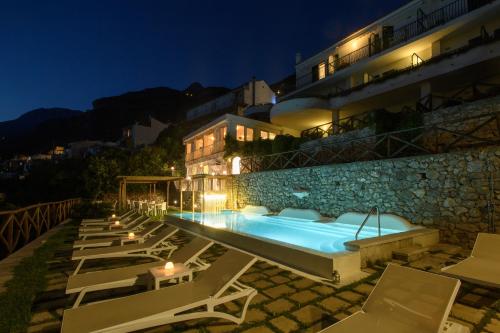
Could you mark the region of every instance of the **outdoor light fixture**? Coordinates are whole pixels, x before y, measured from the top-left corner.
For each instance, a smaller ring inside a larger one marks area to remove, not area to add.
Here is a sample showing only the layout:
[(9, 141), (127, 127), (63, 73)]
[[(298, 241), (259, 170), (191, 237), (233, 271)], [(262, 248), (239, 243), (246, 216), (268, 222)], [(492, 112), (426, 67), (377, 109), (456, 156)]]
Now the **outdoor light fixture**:
[(116, 214), (112, 214), (112, 218), (116, 218)]
[(187, 176), (186, 179), (187, 181), (191, 181), (191, 177), (189, 176)]
[(227, 171), (224, 170), (223, 173), (223, 175), (227, 175)]
[(165, 264), (164, 268), (166, 273), (167, 274), (169, 275), (173, 273), (174, 266), (173, 262), (169, 261)]
[(177, 200), (174, 200), (174, 204), (177, 204)]
[(119, 226), (120, 225), (120, 221), (115, 221), (114, 224), (115, 226)]
[(128, 235), (129, 240), (130, 239), (134, 239), (135, 235), (134, 232), (129, 232)]
[(215, 176), (215, 172), (212, 172), (212, 176)]

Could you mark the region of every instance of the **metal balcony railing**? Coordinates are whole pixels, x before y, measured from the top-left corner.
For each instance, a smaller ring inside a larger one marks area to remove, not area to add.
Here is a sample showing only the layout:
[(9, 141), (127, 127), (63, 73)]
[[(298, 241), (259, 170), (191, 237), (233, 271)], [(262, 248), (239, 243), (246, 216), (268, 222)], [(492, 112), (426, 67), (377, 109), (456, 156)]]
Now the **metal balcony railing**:
[[(326, 69), (325, 77), (331, 76), (338, 71), (350, 66), (358, 62), (363, 59), (368, 58), (390, 48), (394, 47), (407, 41), (436, 27), (444, 24), (473, 10), (481, 7), (493, 1), (494, 0), (457, 0), (430, 13), (426, 14), (420, 10), (417, 20), (400, 27), (393, 31), (392, 37), (388, 37), (385, 42), (382, 37), (381, 45), (375, 45), (375, 43), (365, 45), (354, 51), (326, 63)], [(315, 77), (312, 71), (296, 78), (296, 88), (299, 89), (322, 79)], [(338, 87), (334, 87), (333, 90), (338, 90)]]

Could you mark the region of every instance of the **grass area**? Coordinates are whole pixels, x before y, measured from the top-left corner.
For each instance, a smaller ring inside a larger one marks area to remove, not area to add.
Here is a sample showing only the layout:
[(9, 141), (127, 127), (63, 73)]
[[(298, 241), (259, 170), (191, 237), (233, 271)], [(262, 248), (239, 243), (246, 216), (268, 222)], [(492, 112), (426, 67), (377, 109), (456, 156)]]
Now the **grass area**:
[(47, 282), (46, 276), (49, 266), (49, 262), (54, 256), (57, 249), (61, 247), (70, 234), (73, 232), (71, 227), (65, 226), (58, 232), (49, 238), (45, 243), (35, 250), (33, 256), (22, 259), (20, 263), (14, 269), (13, 278), (5, 284), (6, 291), (0, 294), (0, 332), (22, 332), (26, 331), (32, 316), (31, 309), (35, 296), (46, 288)]

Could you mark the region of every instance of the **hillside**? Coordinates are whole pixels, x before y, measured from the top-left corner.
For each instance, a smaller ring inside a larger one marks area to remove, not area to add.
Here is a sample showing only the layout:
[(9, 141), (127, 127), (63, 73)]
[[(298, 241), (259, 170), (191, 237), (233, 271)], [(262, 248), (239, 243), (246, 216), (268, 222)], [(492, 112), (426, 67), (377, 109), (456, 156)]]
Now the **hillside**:
[[(32, 153), (45, 151), (56, 145), (63, 145), (73, 141), (89, 139), (93, 140), (114, 141), (121, 137), (122, 128), (138, 122), (140, 123), (147, 122), (149, 115), (163, 122), (178, 122), (184, 120), (186, 111), (190, 108), (226, 93), (229, 89), (221, 87), (204, 87), (198, 83), (193, 83), (186, 89), (182, 91), (165, 87), (150, 88), (120, 95), (100, 98), (93, 101), (91, 110), (84, 112), (75, 111), (65, 117), (54, 117), (52, 112), (47, 109), (34, 110), (39, 122), (32, 121), (33, 116), (29, 116), (30, 112), (12, 121), (0, 123), (0, 138), (4, 137), (0, 142), (0, 150), (4, 158), (15, 153)], [(22, 132), (18, 130), (13, 132), (20, 134), (15, 136), (6, 129), (2, 135), (2, 129), (12, 126), (11, 122), (17, 122), (18, 128), (26, 128)]]
[(65, 119), (79, 115), (81, 111), (62, 108), (39, 108), (25, 113), (16, 119), (8, 121), (0, 122), (0, 137), (5, 138), (19, 137), (24, 135), (29, 131), (46, 121), (58, 119)]

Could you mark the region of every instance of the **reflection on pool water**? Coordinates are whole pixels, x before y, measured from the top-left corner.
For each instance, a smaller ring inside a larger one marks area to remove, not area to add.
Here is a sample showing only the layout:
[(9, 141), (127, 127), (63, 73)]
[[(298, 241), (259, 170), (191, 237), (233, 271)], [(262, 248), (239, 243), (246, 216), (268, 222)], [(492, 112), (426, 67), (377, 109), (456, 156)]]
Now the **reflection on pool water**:
[[(328, 254), (338, 252), (345, 251), (344, 242), (354, 240), (359, 226), (349, 224), (330, 222), (332, 223), (321, 223), (277, 216), (265, 216), (235, 212), (211, 213), (200, 213), (185, 212), (172, 214), (177, 217), (195, 222), (211, 227), (230, 231), (263, 239), (272, 240), (311, 250)], [(359, 235), (358, 239), (374, 237), (378, 237), (378, 232), (377, 228), (365, 226)], [(391, 234), (401, 232), (400, 230), (381, 228), (381, 235)]]

